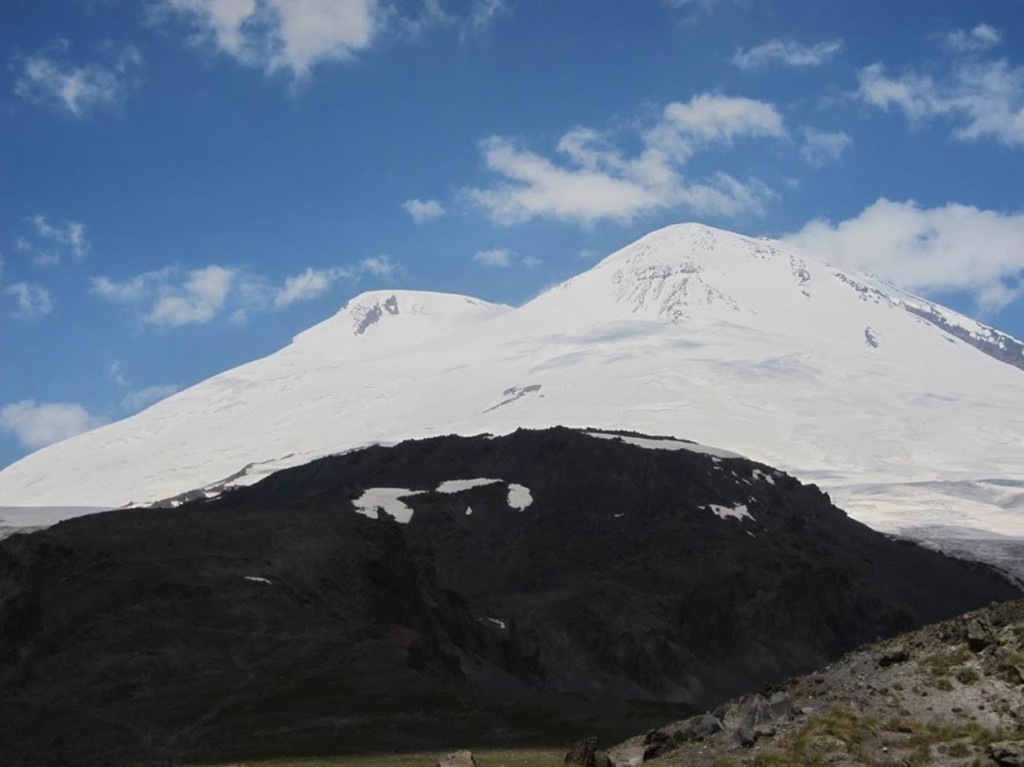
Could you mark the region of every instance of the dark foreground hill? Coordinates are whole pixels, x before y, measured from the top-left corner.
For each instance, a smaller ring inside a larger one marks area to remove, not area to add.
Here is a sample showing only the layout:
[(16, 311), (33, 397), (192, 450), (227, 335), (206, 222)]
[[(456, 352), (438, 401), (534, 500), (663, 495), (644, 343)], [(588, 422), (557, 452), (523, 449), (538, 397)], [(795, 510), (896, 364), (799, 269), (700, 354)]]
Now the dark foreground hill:
[(280, 472), (255, 486), (175, 509), (126, 510), (84, 517), (0, 542), (0, 737), (6, 765), (172, 763), (203, 758), (412, 748), (432, 745), (563, 742), (579, 731), (629, 732), (670, 717), (663, 706), (692, 710), (820, 666), (855, 646), (1021, 594), (995, 571), (887, 538), (851, 520), (820, 491), (763, 465), (670, 442), (632, 444), (563, 428), (497, 437), (446, 437), (358, 451)]

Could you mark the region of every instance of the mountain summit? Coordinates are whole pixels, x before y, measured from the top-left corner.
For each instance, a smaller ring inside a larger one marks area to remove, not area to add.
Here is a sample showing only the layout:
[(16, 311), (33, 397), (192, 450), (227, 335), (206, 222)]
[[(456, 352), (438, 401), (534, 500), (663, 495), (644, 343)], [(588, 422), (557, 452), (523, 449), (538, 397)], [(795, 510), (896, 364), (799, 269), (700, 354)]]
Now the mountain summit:
[(124, 420), (41, 450), (0, 472), (0, 506), (114, 506), (172, 499), (185, 493), (213, 494), (227, 486), (252, 483), (273, 470), (368, 444), (441, 434), (507, 433), (519, 427), (576, 426), (668, 434), (726, 448), (822, 485), (851, 516), (891, 532), (916, 525), (949, 525), (1024, 535), (1024, 343), (870, 276), (838, 269), (774, 243), (689, 223), (655, 231), (519, 308), (497, 306), (468, 297), (406, 291), (377, 291), (356, 297), (334, 317), (300, 334), (280, 352), (213, 377)]

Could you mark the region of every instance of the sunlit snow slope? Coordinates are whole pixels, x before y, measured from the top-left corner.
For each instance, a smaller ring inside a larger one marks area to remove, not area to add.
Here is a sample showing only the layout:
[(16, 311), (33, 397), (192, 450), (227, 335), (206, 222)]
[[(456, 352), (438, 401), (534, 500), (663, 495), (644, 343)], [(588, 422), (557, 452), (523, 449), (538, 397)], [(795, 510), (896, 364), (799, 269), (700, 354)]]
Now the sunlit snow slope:
[(123, 421), (45, 448), (0, 472), (0, 507), (117, 505), (158, 501), (192, 490), (254, 481), (271, 470), (366, 444), (446, 433), (500, 432), (559, 424), (672, 435), (733, 450), (819, 484), (856, 518), (887, 531), (920, 524), (969, 526), (1015, 535), (1024, 534), (1024, 346), (1007, 336), (865, 275), (841, 271), (773, 244), (693, 224), (656, 231), (516, 310), (461, 296), (401, 291), (367, 292), (275, 354), (211, 378)]

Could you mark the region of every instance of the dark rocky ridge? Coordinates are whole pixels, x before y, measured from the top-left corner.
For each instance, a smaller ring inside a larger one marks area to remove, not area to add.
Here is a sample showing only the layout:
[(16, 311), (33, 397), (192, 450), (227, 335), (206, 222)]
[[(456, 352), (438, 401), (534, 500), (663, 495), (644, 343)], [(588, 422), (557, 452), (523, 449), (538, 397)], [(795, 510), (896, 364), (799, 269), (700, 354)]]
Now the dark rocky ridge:
[[(312, 753), (342, 749), (562, 740), (575, 729), (616, 726), (627, 733), (667, 714), (626, 700), (667, 701), (701, 707), (821, 665), (858, 645), (1021, 593), (993, 571), (880, 535), (851, 520), (817, 489), (757, 463), (684, 451), (651, 450), (562, 428), (494, 438), (443, 437), (357, 451), (277, 473), (255, 486), (172, 510), (125, 510), (75, 519), (44, 531), (0, 541), (0, 737), (7, 764), (164, 762), (213, 754)], [(428, 491), (405, 500), (416, 511), (407, 526), (354, 513), (352, 501), (374, 486)], [(503, 480), (454, 494), (433, 492), (443, 481), (484, 477)], [(529, 487), (534, 503), (521, 512), (508, 507), (508, 482)], [(745, 505), (753, 519), (720, 519), (709, 507)]]

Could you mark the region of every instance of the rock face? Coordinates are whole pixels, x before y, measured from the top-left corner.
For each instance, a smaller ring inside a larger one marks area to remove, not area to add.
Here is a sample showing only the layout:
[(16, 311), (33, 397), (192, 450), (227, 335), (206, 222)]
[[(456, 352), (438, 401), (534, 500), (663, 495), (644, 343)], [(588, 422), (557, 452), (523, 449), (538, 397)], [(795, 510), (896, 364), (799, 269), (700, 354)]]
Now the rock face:
[[(171, 510), (126, 510), (85, 517), (0, 542), (0, 732), (5, 764), (137, 764), (243, 758), (315, 747), (339, 751), (527, 739), (530, 716), (569, 741), (580, 728), (558, 723), (575, 711), (588, 727), (644, 727), (622, 703), (630, 699), (701, 707), (817, 667), (862, 643), (1021, 593), (991, 570), (885, 537), (851, 520), (821, 492), (767, 466), (685, 442), (553, 429), (494, 438), (444, 437), (358, 451), (283, 471), (248, 489)], [(742, 740), (764, 736), (761, 726), (786, 704), (769, 695), (751, 715)], [(700, 723), (703, 732), (733, 726), (724, 720)]]
[[(1024, 601), (990, 607), (977, 613), (916, 631), (900, 638), (862, 648), (813, 675), (790, 680), (770, 695), (744, 696), (703, 715), (658, 728), (624, 743), (619, 749), (644, 746), (644, 762), (662, 756), (664, 763), (708, 767), (721, 764), (768, 764), (791, 765), (830, 764), (924, 764), (948, 767), (967, 765), (1010, 767), (1024, 764), (1024, 674), (1018, 674), (1016, 664), (1024, 659)], [(985, 642), (978, 642), (979, 626), (984, 626)], [(705, 726), (709, 720), (719, 723), (717, 727)]]

